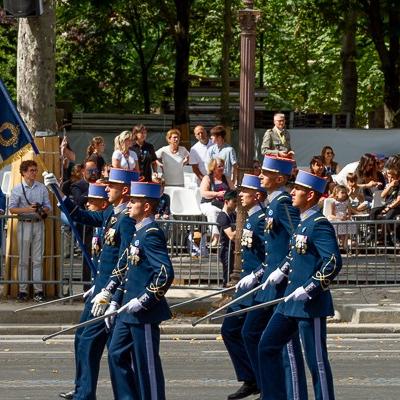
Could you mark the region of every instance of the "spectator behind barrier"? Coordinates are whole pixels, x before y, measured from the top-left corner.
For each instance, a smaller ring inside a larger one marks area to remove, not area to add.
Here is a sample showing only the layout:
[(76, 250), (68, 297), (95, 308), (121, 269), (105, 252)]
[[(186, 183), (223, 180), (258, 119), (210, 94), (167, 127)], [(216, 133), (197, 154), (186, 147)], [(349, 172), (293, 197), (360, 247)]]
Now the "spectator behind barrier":
[(193, 172), (197, 178), (197, 184), (199, 185), (204, 177), (207, 173), (207, 152), (208, 148), (212, 146), (212, 142), (209, 138), (206, 130), (203, 126), (199, 125), (194, 128), (194, 135), (197, 140), (197, 142), (191, 147), (189, 157), (189, 163), (192, 167)]
[(169, 219), (171, 214), (170, 207), (170, 196), (166, 193), (164, 193), (165, 184), (165, 180), (157, 173), (155, 172), (152, 176), (152, 181), (161, 185), (161, 195), (155, 214), (155, 218), (158, 219)]
[(324, 146), (321, 151), (321, 156), (325, 171), (325, 175), (328, 176), (339, 173), (341, 169), (338, 164), (338, 163), (333, 160), (335, 155), (334, 151), (333, 151), (332, 147), (328, 146)]
[(167, 186), (177, 186), (184, 187), (184, 176), (183, 167), (188, 163), (189, 157), (189, 153), (185, 147), (179, 145), (181, 134), (179, 130), (176, 129), (172, 129), (167, 132), (166, 137), (168, 144), (167, 146), (162, 147), (156, 151), (156, 155), (159, 161), (159, 164), (162, 169), (166, 187)]
[[(20, 218), (18, 222), (17, 232), (19, 253), (18, 272), (18, 277), (20, 281), (26, 281), (30, 280), (37, 281), (42, 281), (42, 266), (45, 240), (44, 239), (45, 229), (44, 220), (51, 209), (48, 193), (46, 186), (36, 180), (38, 170), (36, 161), (31, 160), (21, 161), (20, 170), (22, 177), (22, 182), (13, 188), (10, 195), (9, 208), (10, 213), (17, 214)], [(43, 287), (41, 283), (34, 283), (34, 300), (38, 302), (44, 301)], [(28, 285), (22, 282), (19, 286), (18, 301), (24, 301), (28, 299)], [(28, 268), (30, 259), (32, 264), (32, 274), (31, 279)]]
[(133, 145), (133, 134), (129, 131), (124, 131), (116, 137), (115, 136), (114, 143), (114, 151), (112, 155), (112, 167), (117, 168), (128, 170), (133, 170), (139, 172), (138, 158), (136, 152), (130, 149)]
[[(233, 185), (229, 178), (224, 173), (224, 160), (217, 158), (210, 161), (208, 168), (209, 174), (203, 177), (200, 187), (201, 199), (200, 208), (203, 214), (206, 215), (208, 223), (217, 223), (217, 218), (224, 205), (224, 195), (229, 189), (233, 189)], [(211, 245), (213, 246), (217, 245), (219, 238), (219, 231), (217, 226), (212, 226), (212, 240)]]
[(98, 170), (99, 171), (101, 176), (105, 175), (104, 174), (104, 169), (106, 165), (106, 163), (102, 155), (104, 153), (105, 149), (105, 144), (104, 139), (100, 136), (99, 136), (92, 138), (92, 139), (89, 146), (88, 145), (87, 151), (86, 160), (95, 162)]
[(362, 189), (359, 188), (357, 182), (357, 175), (354, 173), (348, 173), (346, 177), (347, 187), (348, 191), (351, 210), (351, 214), (358, 214), (362, 213), (366, 211), (368, 207), (368, 203), (365, 199)]

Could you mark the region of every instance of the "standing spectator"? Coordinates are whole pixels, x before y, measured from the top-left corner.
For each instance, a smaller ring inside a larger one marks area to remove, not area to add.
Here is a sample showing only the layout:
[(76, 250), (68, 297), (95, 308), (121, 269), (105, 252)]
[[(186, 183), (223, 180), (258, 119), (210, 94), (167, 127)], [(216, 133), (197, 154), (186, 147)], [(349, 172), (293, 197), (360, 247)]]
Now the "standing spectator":
[(230, 274), (233, 270), (234, 260), (234, 247), (236, 235), (236, 218), (237, 196), (237, 191), (231, 190), (224, 193), (224, 206), (221, 213), (217, 216), (217, 223), (220, 230), (220, 242), (221, 248), (219, 257), (223, 267), (223, 287), (226, 287), (229, 280)]
[(157, 172), (157, 158), (154, 147), (151, 143), (146, 142), (147, 134), (147, 129), (142, 125), (138, 125), (133, 128), (132, 131), (134, 142), (133, 147), (132, 145), (131, 150), (135, 151), (137, 155), (139, 164), (140, 175), (145, 182), (151, 182), (152, 178), (152, 171)]
[(324, 146), (321, 151), (321, 156), (325, 171), (325, 176), (330, 176), (339, 173), (341, 169), (338, 164), (338, 163), (333, 160), (335, 155), (331, 146)]
[(278, 113), (274, 115), (274, 127), (266, 131), (264, 135), (261, 147), (261, 153), (264, 155), (272, 155), (291, 158), (295, 155), (291, 148), (290, 140), (290, 136), (289, 132), (285, 128), (285, 115), (282, 113)]
[(211, 129), (210, 134), (213, 145), (208, 148), (206, 162), (209, 166), (210, 161), (217, 158), (224, 160), (224, 175), (230, 179), (235, 183), (237, 175), (237, 159), (235, 151), (232, 146), (225, 142), (226, 130), (222, 125), (217, 125)]
[(188, 163), (189, 157), (189, 153), (185, 147), (179, 145), (181, 135), (179, 130), (175, 129), (171, 129), (166, 133), (166, 138), (168, 145), (161, 148), (156, 151), (156, 155), (162, 169), (166, 186), (184, 186), (184, 176), (183, 169), (184, 165)]
[(189, 157), (189, 163), (192, 167), (193, 171), (198, 179), (198, 185), (207, 173), (207, 164), (206, 166), (207, 150), (212, 144), (211, 140), (208, 137), (206, 129), (203, 126), (199, 125), (194, 128), (194, 136), (198, 141), (191, 147)]
[(64, 135), (60, 142), (60, 152), (62, 164), (62, 180), (63, 182), (69, 179), (71, 174), (71, 171), (74, 165), (76, 158), (76, 156), (69, 144), (67, 136)]
[[(36, 180), (38, 170), (36, 161), (30, 160), (24, 160), (20, 166), (20, 173), (22, 176), (22, 182), (13, 188), (11, 192), (9, 206), (10, 213), (19, 215), (19, 219), (17, 231), (19, 250), (18, 276), (21, 281), (25, 281), (29, 280), (29, 274), (28, 269), (29, 265), (30, 253), (32, 262), (32, 281), (42, 281), (42, 266), (44, 246), (44, 220), (51, 209), (48, 193), (46, 187), (41, 183)], [(34, 283), (34, 300), (40, 302), (44, 300), (43, 289), (42, 284)], [(28, 285), (22, 282), (19, 286), (18, 300), (23, 301), (27, 300), (28, 296)]]
[(364, 196), (370, 207), (372, 203), (373, 193), (377, 190), (382, 190), (386, 184), (385, 179), (382, 173), (378, 171), (376, 158), (371, 153), (366, 153), (361, 157), (358, 165), (355, 172), (357, 176), (358, 180), (358, 185), (363, 191)]
[[(233, 185), (229, 178), (224, 173), (224, 160), (218, 158), (212, 160), (209, 165), (209, 174), (203, 177), (200, 187), (201, 199), (200, 208), (203, 214), (207, 216), (207, 221), (211, 223), (216, 223), (219, 213), (221, 213), (224, 203), (224, 196), (226, 191), (233, 189)], [(212, 246), (216, 246), (218, 244), (219, 236), (218, 226), (212, 226)]]
[(81, 164), (76, 164), (72, 169), (70, 178), (62, 183), (61, 187), (63, 192), (67, 197), (71, 196), (71, 188), (72, 184), (79, 181), (83, 178), (83, 174), (84, 166)]
[(103, 175), (103, 171), (106, 164), (106, 163), (102, 155), (104, 153), (105, 147), (105, 143), (103, 138), (99, 136), (97, 136), (92, 139), (90, 144), (87, 149), (87, 155), (86, 160), (95, 162), (97, 166), (97, 168), (100, 174)]
[(100, 172), (97, 167), (96, 163), (93, 161), (86, 161), (84, 166), (82, 179), (71, 184), (70, 191), (70, 197), (73, 202), (81, 208), (84, 209), (86, 204), (87, 197), (89, 185), (89, 183), (93, 183), (100, 178)]
[(133, 137), (131, 131), (124, 131), (116, 137), (115, 136), (114, 143), (114, 151), (112, 155), (112, 168), (119, 168), (127, 170), (131, 170), (139, 172), (138, 159), (136, 152), (130, 149), (133, 145)]
[(252, 174), (258, 176), (260, 175), (262, 171), (261, 169), (261, 165), (259, 161), (257, 160), (253, 160), (253, 170)]

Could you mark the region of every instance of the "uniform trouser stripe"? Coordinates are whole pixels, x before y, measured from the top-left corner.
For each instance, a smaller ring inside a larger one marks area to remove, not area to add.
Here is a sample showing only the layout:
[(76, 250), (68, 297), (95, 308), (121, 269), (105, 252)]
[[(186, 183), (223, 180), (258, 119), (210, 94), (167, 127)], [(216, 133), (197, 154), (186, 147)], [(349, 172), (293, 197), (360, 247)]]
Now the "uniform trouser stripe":
[(329, 400), (329, 394), (327, 381), (326, 376), (325, 365), (322, 354), (321, 335), (321, 323), (320, 318), (314, 318), (314, 334), (315, 348), (317, 364), (320, 381), (322, 396), (322, 400)]
[(290, 365), (291, 373), (291, 378), (293, 394), (293, 400), (300, 400), (299, 391), (298, 371), (297, 368), (296, 360), (293, 347), (293, 342), (291, 339), (287, 344), (287, 351)]
[(147, 360), (149, 376), (151, 396), (151, 400), (157, 400), (157, 382), (155, 370), (154, 357), (151, 326), (150, 324), (145, 324), (145, 338), (146, 346)]

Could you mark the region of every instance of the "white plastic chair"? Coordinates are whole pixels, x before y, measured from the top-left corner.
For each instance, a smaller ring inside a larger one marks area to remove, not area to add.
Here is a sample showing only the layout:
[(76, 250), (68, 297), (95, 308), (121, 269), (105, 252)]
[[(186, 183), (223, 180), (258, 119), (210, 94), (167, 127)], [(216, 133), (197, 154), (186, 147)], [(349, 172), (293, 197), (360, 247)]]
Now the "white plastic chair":
[(198, 216), (203, 215), (198, 205), (198, 201), (196, 197), (195, 191), (187, 189), (183, 189), (174, 191), (171, 197), (171, 214), (178, 216)]
[(192, 172), (184, 172), (184, 187), (188, 189), (195, 189), (198, 187), (197, 183), (197, 179), (196, 175)]
[(335, 200), (332, 198), (327, 198), (324, 200), (323, 207), (323, 214), (326, 218), (331, 219), (333, 215), (333, 204)]

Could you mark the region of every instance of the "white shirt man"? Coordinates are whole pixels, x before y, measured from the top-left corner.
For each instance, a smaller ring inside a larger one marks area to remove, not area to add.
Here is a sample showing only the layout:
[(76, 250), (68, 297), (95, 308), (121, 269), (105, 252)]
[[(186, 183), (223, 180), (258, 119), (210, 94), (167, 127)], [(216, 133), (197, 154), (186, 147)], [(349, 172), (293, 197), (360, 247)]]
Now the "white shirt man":
[(211, 140), (208, 137), (206, 129), (203, 126), (199, 125), (194, 128), (194, 135), (198, 141), (198, 142), (191, 147), (189, 155), (189, 163), (192, 167), (193, 171), (197, 178), (197, 182), (199, 185), (204, 175), (208, 174), (206, 162), (207, 156), (207, 150), (212, 144)]

